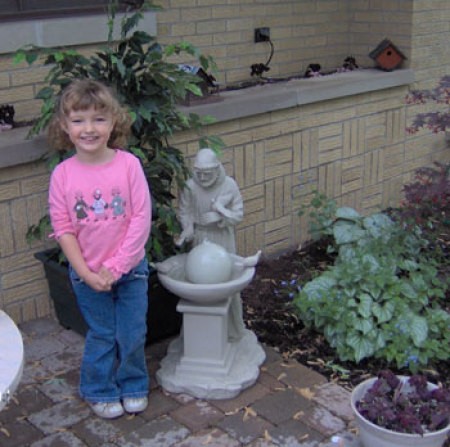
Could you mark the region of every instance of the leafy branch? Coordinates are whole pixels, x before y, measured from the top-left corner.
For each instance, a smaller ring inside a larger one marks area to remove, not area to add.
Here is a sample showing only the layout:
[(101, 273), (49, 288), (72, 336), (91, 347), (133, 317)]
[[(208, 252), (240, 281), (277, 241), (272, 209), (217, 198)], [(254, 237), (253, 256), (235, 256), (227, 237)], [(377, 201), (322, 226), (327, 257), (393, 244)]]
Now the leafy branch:
[[(88, 78), (103, 82), (111, 87), (128, 110), (133, 119), (132, 134), (128, 148), (141, 159), (147, 180), (150, 186), (154, 203), (152, 233), (148, 248), (149, 258), (162, 259), (176, 251), (171, 236), (180, 230), (173, 205), (173, 187), (182, 187), (189, 174), (182, 151), (170, 143), (170, 138), (177, 132), (189, 129), (199, 131), (214, 120), (210, 117), (201, 117), (193, 113), (183, 114), (177, 106), (189, 92), (201, 96), (198, 77), (181, 69), (178, 64), (169, 61), (172, 56), (183, 54), (195, 58), (204, 70), (216, 70), (213, 58), (201, 54), (194, 46), (187, 42), (182, 42), (163, 47), (157, 42), (156, 38), (141, 30), (135, 30), (146, 11), (155, 7), (148, 1), (144, 1), (141, 7), (122, 18), (120, 24), (120, 40), (113, 40), (116, 11), (114, 3), (110, 4), (108, 15), (108, 38), (105, 46), (90, 57), (86, 57), (73, 49), (49, 48), (28, 45), (16, 51), (15, 62), (26, 62), (31, 65), (43, 60), (43, 65), (50, 68), (45, 80), (46, 84), (35, 96), (43, 101), (40, 114), (30, 132), (29, 137), (38, 134), (47, 127), (52, 117), (59, 94), (73, 79)], [(219, 137), (210, 137), (201, 135), (198, 146), (218, 149), (224, 145)], [(32, 227), (30, 234), (37, 236), (41, 225)], [(58, 155), (51, 157), (53, 166), (61, 160)]]
[[(407, 104), (424, 104), (430, 101), (432, 101), (439, 105), (450, 105), (450, 75), (447, 75), (442, 78), (434, 89), (428, 90), (412, 90), (406, 99)], [(407, 127), (407, 132), (410, 134), (415, 134), (422, 128), (427, 128), (431, 130), (435, 133), (443, 132), (450, 127), (450, 112), (448, 109), (444, 111), (436, 111), (421, 113), (417, 114), (413, 120), (411, 126)]]

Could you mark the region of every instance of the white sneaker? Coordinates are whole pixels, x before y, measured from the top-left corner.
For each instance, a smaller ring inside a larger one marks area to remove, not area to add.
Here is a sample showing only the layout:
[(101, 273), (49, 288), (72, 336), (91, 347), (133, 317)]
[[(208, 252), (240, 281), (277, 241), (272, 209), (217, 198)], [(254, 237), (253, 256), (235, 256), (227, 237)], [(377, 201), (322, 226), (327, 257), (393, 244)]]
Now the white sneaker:
[(126, 412), (131, 413), (138, 413), (143, 411), (147, 408), (148, 404), (148, 398), (146, 397), (143, 397), (139, 398), (124, 398), (123, 401), (123, 406)]
[(121, 416), (124, 414), (124, 410), (120, 402), (100, 402), (96, 403), (89, 403), (89, 404), (93, 411), (96, 415), (102, 418), (109, 419), (113, 419)]

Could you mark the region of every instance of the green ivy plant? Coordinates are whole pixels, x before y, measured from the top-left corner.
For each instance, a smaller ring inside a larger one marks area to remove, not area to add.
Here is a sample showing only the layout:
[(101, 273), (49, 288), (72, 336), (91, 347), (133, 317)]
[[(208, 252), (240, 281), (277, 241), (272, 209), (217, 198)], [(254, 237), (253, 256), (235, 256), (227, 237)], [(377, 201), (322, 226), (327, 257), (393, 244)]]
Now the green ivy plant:
[[(173, 205), (175, 186), (182, 187), (189, 173), (184, 157), (180, 149), (172, 145), (169, 140), (173, 133), (187, 129), (201, 130), (202, 126), (213, 121), (210, 117), (202, 118), (193, 113), (183, 114), (176, 105), (190, 92), (198, 95), (202, 94), (198, 84), (199, 78), (180, 69), (179, 65), (170, 61), (171, 56), (183, 53), (188, 57), (195, 58), (205, 71), (216, 70), (213, 59), (200, 54), (194, 46), (186, 42), (161, 47), (155, 38), (144, 31), (136, 29), (145, 11), (155, 7), (147, 0), (139, 8), (126, 14), (120, 24), (120, 36), (118, 40), (113, 39), (116, 10), (114, 3), (110, 4), (108, 15), (108, 35), (106, 45), (89, 58), (72, 49), (54, 49), (27, 45), (16, 52), (15, 61), (35, 64), (44, 56), (44, 65), (51, 67), (46, 80), (47, 85), (38, 92), (37, 97), (43, 101), (41, 112), (30, 132), (31, 137), (46, 128), (51, 118), (58, 95), (65, 86), (75, 78), (91, 78), (105, 83), (113, 88), (122, 104), (127, 106), (133, 119), (132, 136), (128, 148), (141, 159), (146, 177), (151, 188), (153, 203), (153, 215), (152, 234), (147, 249), (150, 260), (160, 260), (174, 253), (173, 235), (180, 230)], [(49, 223), (48, 215), (44, 215), (38, 224), (31, 226), (28, 232), (28, 237), (42, 237)], [(223, 144), (220, 138), (200, 136), (199, 147), (220, 148)], [(68, 153), (51, 157), (50, 164), (54, 168)]]
[(435, 360), (447, 359), (450, 355), (450, 316), (443, 308), (446, 285), (437, 275), (437, 269), (433, 259), (425, 258), (422, 253), (424, 243), (419, 234), (404, 229), (385, 214), (379, 212), (365, 218), (352, 208), (341, 207), (336, 209), (335, 217), (325, 231), (331, 233), (338, 251), (335, 263), (324, 272), (306, 284), (295, 296), (294, 303), (299, 317), (305, 324), (322, 332), (331, 346), (335, 348), (340, 360), (359, 362), (365, 358), (374, 356), (396, 364), (398, 368), (408, 367), (413, 372)]

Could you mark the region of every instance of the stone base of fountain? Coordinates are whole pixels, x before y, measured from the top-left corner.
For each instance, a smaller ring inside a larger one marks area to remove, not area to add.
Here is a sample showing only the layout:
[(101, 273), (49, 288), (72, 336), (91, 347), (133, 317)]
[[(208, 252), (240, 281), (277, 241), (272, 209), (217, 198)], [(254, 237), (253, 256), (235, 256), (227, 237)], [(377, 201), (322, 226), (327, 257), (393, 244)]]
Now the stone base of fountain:
[(241, 391), (255, 383), (259, 374), (259, 367), (265, 359), (265, 354), (252, 331), (246, 330), (244, 336), (237, 342), (232, 343), (233, 361), (230, 366), (228, 373), (222, 376), (218, 375), (204, 375), (202, 370), (198, 375), (191, 370), (191, 374), (186, 375), (177, 368), (180, 364), (183, 354), (183, 341), (182, 337), (175, 340), (170, 345), (167, 356), (161, 361), (161, 366), (156, 375), (158, 383), (168, 392), (179, 393), (185, 393), (201, 399), (228, 399), (237, 396)]
[(259, 367), (265, 359), (265, 354), (253, 332), (245, 330), (243, 337), (239, 340), (232, 342), (228, 341), (228, 312), (230, 304), (230, 298), (224, 301), (206, 306), (183, 300), (177, 305), (177, 310), (183, 313), (183, 334), (169, 345), (167, 355), (161, 362), (161, 367), (156, 374), (158, 383), (167, 391), (177, 393), (186, 393), (197, 398), (216, 399), (225, 399), (235, 397), (244, 389), (254, 384), (259, 374)]

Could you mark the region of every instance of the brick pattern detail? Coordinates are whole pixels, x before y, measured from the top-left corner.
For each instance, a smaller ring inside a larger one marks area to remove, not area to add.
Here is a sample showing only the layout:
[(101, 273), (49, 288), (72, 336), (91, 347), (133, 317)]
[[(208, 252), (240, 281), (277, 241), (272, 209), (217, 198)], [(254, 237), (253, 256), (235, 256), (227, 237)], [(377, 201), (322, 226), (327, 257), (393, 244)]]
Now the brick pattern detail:
[(51, 314), (50, 302), (48, 298), (48, 290), (42, 267), (33, 257), (34, 252), (45, 247), (41, 242), (27, 243), (26, 233), (29, 226), (36, 223), (42, 215), (46, 208), (48, 182), (49, 178), (44, 162), (35, 164), (27, 164), (0, 170), (0, 222), (2, 226), (0, 237), (0, 307), (10, 314), (15, 321), (20, 322)]

